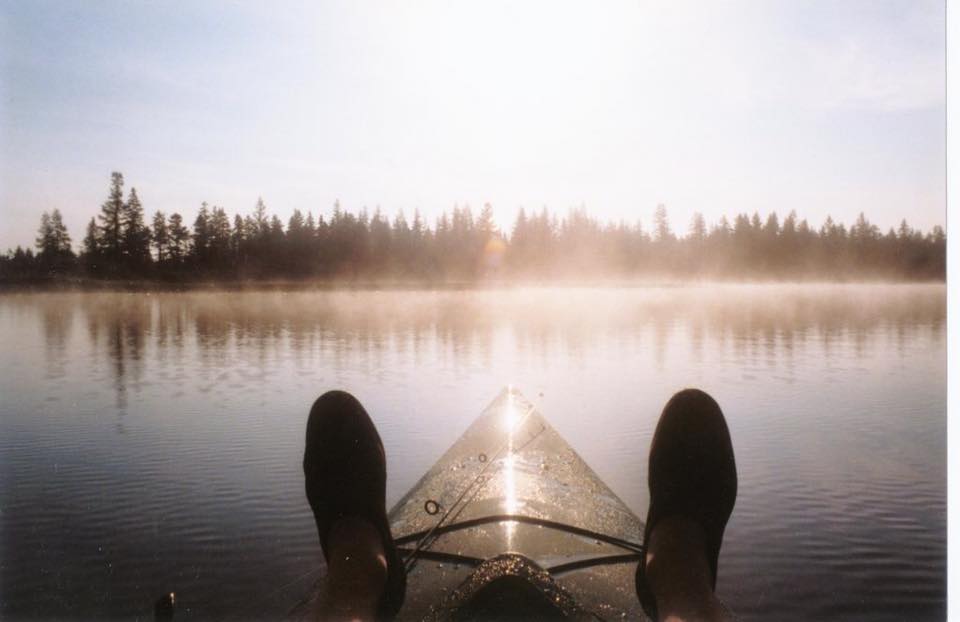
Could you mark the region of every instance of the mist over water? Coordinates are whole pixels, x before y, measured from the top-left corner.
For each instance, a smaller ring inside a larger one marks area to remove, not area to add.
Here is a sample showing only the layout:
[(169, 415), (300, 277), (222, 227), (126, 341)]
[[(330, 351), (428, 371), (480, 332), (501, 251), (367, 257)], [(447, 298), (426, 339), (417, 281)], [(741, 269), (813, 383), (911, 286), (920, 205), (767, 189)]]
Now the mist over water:
[(693, 385), (712, 393), (729, 417), (741, 487), (720, 560), (718, 593), (744, 619), (941, 619), (945, 616), (946, 520), (946, 378), (945, 289), (944, 285), (792, 285), (786, 284), (494, 290), (14, 294), (0, 295), (0, 396), (0, 617), (74, 619), (151, 617), (153, 601), (164, 591), (176, 590), (182, 618), (277, 618), (305, 593), (319, 569), (320, 552), (299, 469), (309, 404), (324, 390), (343, 387), (359, 397), (378, 425), (388, 458), (388, 505), (412, 486), (505, 384), (519, 388), (616, 493), (642, 518), (646, 515), (646, 454), (658, 413), (672, 392)]

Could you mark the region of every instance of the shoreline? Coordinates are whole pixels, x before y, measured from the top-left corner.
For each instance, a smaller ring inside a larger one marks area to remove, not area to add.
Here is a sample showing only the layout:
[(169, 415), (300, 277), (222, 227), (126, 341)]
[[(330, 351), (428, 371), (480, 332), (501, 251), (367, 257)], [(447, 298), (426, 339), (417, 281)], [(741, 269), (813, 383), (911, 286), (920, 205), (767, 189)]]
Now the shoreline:
[(714, 278), (580, 279), (485, 279), (473, 281), (444, 281), (388, 279), (378, 280), (318, 279), (304, 280), (186, 281), (175, 282), (138, 279), (115, 280), (58, 277), (16, 280), (0, 280), (0, 293), (40, 293), (55, 292), (92, 293), (128, 292), (163, 293), (218, 291), (232, 292), (283, 291), (456, 291), (540, 288), (576, 289), (589, 288), (665, 288), (710, 285), (755, 285), (759, 286), (790, 285), (946, 285), (946, 279), (865, 278), (831, 279), (798, 278), (794, 279), (760, 278), (754, 279)]

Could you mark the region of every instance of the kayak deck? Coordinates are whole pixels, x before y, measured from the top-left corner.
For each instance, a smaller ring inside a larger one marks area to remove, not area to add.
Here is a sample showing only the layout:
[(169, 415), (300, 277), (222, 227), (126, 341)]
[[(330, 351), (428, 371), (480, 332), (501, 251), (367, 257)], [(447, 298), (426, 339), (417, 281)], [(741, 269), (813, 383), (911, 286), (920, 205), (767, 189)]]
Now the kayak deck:
[[(389, 513), (392, 532), (407, 566), (407, 596), (397, 619), (408, 620), (489, 619), (496, 602), (510, 608), (493, 618), (514, 618), (521, 614), (518, 598), (535, 607), (535, 593), (554, 605), (556, 617), (600, 619), (645, 618), (635, 593), (633, 575), (642, 553), (642, 522), (601, 480), (531, 404), (515, 390), (506, 388)], [(319, 584), (310, 598), (295, 610), (304, 615), (316, 604)], [(519, 597), (529, 587), (530, 595)], [(536, 617), (546, 617), (543, 608)]]

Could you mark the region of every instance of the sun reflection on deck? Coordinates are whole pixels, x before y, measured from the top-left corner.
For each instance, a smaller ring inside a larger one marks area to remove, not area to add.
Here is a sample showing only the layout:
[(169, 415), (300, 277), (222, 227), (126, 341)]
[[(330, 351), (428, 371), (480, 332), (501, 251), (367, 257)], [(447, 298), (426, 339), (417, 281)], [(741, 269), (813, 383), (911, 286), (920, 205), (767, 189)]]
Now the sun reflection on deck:
[[(512, 387), (508, 387), (507, 406), (504, 410), (505, 414), (505, 423), (507, 431), (507, 452), (503, 462), (504, 502), (504, 513), (509, 514), (516, 514), (518, 506), (516, 494), (514, 439), (519, 418), (516, 408)], [(507, 549), (513, 551), (513, 541), (517, 523), (513, 521), (506, 521), (505, 525)]]
[[(517, 504), (514, 474), (514, 456), (511, 452), (504, 460), (504, 511), (508, 514), (515, 514), (517, 510)], [(507, 546), (508, 551), (513, 551), (513, 540), (517, 524), (516, 521), (505, 521), (505, 526)]]

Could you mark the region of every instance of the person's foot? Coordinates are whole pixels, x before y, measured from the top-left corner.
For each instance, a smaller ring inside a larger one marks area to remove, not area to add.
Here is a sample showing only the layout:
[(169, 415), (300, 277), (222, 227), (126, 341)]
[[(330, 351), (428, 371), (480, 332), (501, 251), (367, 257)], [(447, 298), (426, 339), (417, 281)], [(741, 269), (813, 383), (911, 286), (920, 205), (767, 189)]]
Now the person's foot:
[(725, 420), (717, 403), (707, 393), (694, 389), (688, 389), (675, 394), (664, 408), (651, 443), (648, 476), (650, 503), (644, 534), (646, 560), (637, 566), (636, 591), (647, 614), (656, 619), (674, 614), (680, 617), (702, 617), (709, 611), (726, 611), (713, 595), (716, 583), (718, 558), (724, 530), (734, 505), (737, 489), (737, 475), (732, 445)]
[(385, 508), (386, 467), (383, 447), (375, 427), (360, 403), (350, 393), (332, 390), (318, 398), (311, 410), (307, 425), (305, 451), (303, 461), (306, 494), (314, 515), (322, 549), (328, 565), (333, 596), (357, 605), (355, 612), (364, 612), (372, 594), (377, 596), (375, 611), (377, 619), (391, 619), (402, 605), (405, 591), (405, 575), (402, 561), (391, 536)]

